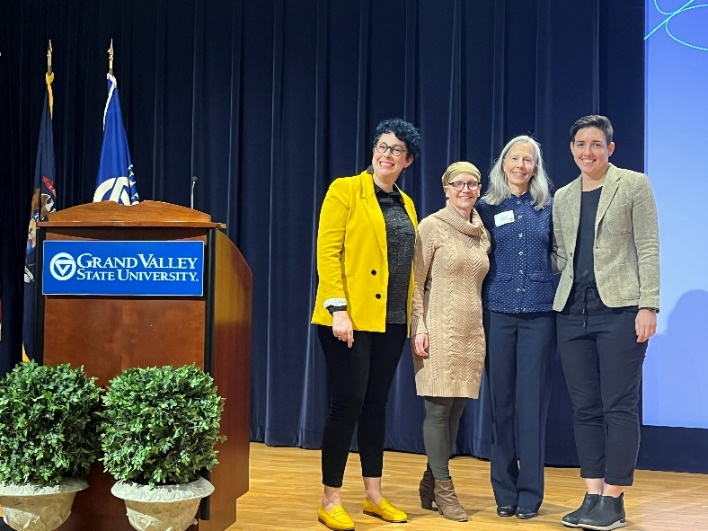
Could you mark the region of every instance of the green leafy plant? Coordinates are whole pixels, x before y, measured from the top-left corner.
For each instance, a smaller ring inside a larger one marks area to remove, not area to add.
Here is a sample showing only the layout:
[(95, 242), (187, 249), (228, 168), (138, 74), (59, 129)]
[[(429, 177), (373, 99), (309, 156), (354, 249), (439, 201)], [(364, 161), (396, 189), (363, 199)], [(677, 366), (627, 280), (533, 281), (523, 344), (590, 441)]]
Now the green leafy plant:
[(7, 484), (21, 484), (32, 482), (42, 486), (56, 486), (66, 477), (83, 478), (98, 458), (99, 450), (97, 431), (97, 412), (100, 407), (102, 390), (95, 385), (95, 379), (87, 376), (82, 367), (73, 368), (68, 364), (52, 365), (39, 365), (34, 362), (22, 362), (0, 379), (0, 482)]
[(202, 469), (210, 470), (218, 463), (215, 445), (226, 438), (220, 434), (220, 424), (225, 400), (219, 396), (212, 378), (194, 365), (176, 367), (171, 366), (128, 369), (112, 380), (105, 396), (101, 422), (99, 427), (104, 469), (116, 479), (154, 485), (184, 483), (195, 480)]

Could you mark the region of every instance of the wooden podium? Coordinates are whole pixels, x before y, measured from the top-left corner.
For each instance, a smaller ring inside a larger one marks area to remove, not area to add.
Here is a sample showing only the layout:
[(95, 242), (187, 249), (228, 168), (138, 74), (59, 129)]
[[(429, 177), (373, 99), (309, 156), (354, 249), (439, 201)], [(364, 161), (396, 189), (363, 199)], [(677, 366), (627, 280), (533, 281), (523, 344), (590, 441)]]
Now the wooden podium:
[[(207, 214), (176, 205), (147, 200), (129, 207), (106, 201), (73, 207), (49, 215), (49, 221), (38, 224), (37, 323), (35, 333), (35, 343), (40, 363), (53, 364), (68, 362), (75, 366), (83, 365), (88, 374), (97, 377), (99, 386), (130, 367), (196, 364), (214, 377), (220, 395), (226, 399), (221, 428), (229, 440), (217, 446), (219, 463), (211, 473), (210, 481), (215, 485), (215, 493), (201, 503), (199, 523), (189, 530), (223, 531), (236, 521), (236, 500), (249, 489), (250, 356), (251, 339), (252, 274), (241, 253)], [(161, 241), (204, 241), (204, 295), (200, 297), (42, 296), (42, 248), (44, 240)], [(124, 503), (109, 493), (114, 480), (97, 464), (88, 476), (89, 488), (77, 495), (70, 519), (59, 529), (78, 531), (128, 531), (132, 529), (127, 520)]]

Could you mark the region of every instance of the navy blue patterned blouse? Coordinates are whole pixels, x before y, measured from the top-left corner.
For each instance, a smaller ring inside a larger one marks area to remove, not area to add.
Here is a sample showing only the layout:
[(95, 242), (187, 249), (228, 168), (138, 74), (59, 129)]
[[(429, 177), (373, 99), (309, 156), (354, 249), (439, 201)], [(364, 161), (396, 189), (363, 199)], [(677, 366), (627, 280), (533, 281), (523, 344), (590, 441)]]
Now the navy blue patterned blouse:
[(483, 200), (479, 200), (475, 206), (491, 238), (490, 269), (483, 286), (483, 309), (501, 313), (526, 313), (551, 311), (555, 289), (551, 262), (552, 242), (552, 202), (540, 210), (535, 210), (528, 192), (519, 197), (512, 196), (496, 206), (486, 204)]

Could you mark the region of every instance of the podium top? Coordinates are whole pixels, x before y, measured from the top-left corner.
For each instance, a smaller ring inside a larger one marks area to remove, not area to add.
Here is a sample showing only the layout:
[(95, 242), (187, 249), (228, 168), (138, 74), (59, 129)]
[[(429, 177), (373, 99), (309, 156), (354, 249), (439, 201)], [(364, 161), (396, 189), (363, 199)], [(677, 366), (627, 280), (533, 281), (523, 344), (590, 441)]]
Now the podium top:
[(178, 205), (157, 201), (145, 200), (133, 206), (121, 205), (112, 201), (107, 201), (88, 203), (54, 212), (48, 215), (48, 221), (38, 223), (39, 227), (45, 228), (68, 227), (123, 227), (127, 226), (154, 227), (225, 228), (224, 224), (211, 221), (211, 215), (199, 211)]

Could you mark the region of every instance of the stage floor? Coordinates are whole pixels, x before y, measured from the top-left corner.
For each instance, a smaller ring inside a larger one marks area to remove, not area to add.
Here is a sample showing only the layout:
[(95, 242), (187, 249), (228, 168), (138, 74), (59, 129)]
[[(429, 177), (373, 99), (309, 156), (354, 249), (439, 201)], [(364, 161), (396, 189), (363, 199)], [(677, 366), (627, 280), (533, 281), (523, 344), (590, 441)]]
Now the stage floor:
[[(343, 490), (344, 505), (354, 520), (357, 531), (393, 530), (408, 531), (432, 531), (459, 530), (468, 526), (480, 531), (528, 530), (535, 531), (568, 529), (560, 524), (561, 517), (578, 506), (585, 492), (577, 469), (546, 468), (546, 497), (539, 516), (528, 521), (496, 517), (496, 507), (489, 482), (489, 462), (467, 457), (456, 457), (451, 462), (451, 469), (459, 499), (470, 515), (469, 523), (452, 522), (433, 512), (421, 509), (417, 492), (419, 479), (425, 466), (425, 456), (396, 452), (386, 452), (384, 464), (384, 494), (395, 504), (409, 514), (408, 524), (389, 524), (361, 513), (363, 494), (358, 455), (350, 454)], [(321, 495), (319, 451), (294, 448), (279, 448), (251, 443), (250, 491), (238, 501), (237, 521), (228, 531), (302, 530), (323, 531), (327, 529), (316, 518)], [(635, 486), (627, 491), (625, 503), (629, 529), (633, 531), (667, 531), (708, 530), (708, 475), (643, 471), (636, 471)]]

